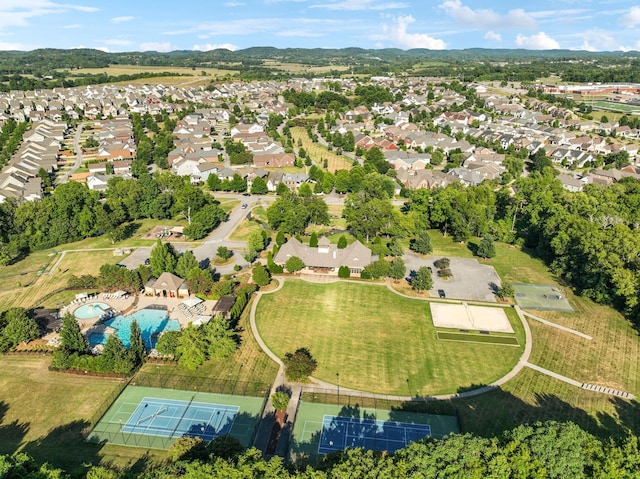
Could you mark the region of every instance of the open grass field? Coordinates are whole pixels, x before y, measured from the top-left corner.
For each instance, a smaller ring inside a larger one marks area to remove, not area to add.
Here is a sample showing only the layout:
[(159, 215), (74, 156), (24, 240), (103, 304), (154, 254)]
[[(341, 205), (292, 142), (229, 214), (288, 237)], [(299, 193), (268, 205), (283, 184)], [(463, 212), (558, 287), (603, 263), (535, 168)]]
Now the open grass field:
[(270, 68), (282, 70), (287, 72), (296, 73), (304, 72), (307, 73), (311, 72), (321, 74), (333, 71), (348, 71), (349, 67), (345, 65), (327, 65), (323, 66), (302, 64), (303, 63), (285, 63), (273, 60), (264, 60), (262, 65), (266, 68)]
[(135, 462), (141, 456), (141, 452), (127, 448), (102, 447), (85, 443), (81, 433), (103, 400), (119, 390), (122, 384), (120, 380), (90, 377), (50, 372), (48, 368), (50, 356), (2, 356), (0, 363), (0, 454), (11, 453), (17, 450), (23, 450), (40, 462), (47, 462), (73, 473), (84, 463), (98, 463), (102, 460), (113, 461), (119, 465)]
[[(232, 77), (236, 75), (238, 71), (214, 68), (198, 68), (194, 70), (188, 67), (152, 66), (126, 65), (113, 65), (106, 68), (87, 68), (72, 71), (74, 75), (90, 74), (94, 75), (104, 73), (112, 76), (127, 75), (131, 75), (143, 73), (152, 73), (156, 72), (159, 74), (164, 72), (181, 74), (183, 76), (167, 77), (161, 76), (128, 81), (124, 84), (161, 84), (169, 86), (207, 84), (212, 78), (215, 79), (226, 77)], [(206, 72), (206, 76), (201, 73)]]
[(331, 172), (334, 172), (341, 169), (350, 170), (352, 166), (350, 159), (341, 155), (337, 155), (334, 151), (330, 151), (322, 144), (312, 142), (305, 128), (301, 127), (295, 127), (290, 129), (294, 144), (298, 145), (298, 140), (302, 140), (302, 146), (315, 164), (322, 168), (324, 159), (328, 159), (328, 165), (326, 169)]
[[(110, 249), (105, 251), (90, 251), (66, 252), (60, 261), (61, 254), (59, 253), (54, 256), (39, 257), (42, 261), (38, 270), (44, 270), (44, 273), (37, 276), (34, 282), (27, 286), (18, 287), (14, 280), (6, 279), (7, 289), (3, 288), (0, 293), (0, 311), (13, 307), (20, 307), (29, 308), (42, 306), (53, 307), (64, 298), (56, 296), (45, 299), (49, 294), (66, 286), (71, 275), (96, 274), (100, 265), (107, 263), (116, 263), (118, 259)], [(65, 292), (66, 296), (73, 297), (74, 292)], [(23, 261), (29, 261), (30, 257)]]
[[(280, 357), (301, 347), (307, 347), (319, 363), (314, 377), (335, 384), (337, 373), (343, 387), (388, 394), (410, 395), (430, 395), (448, 393), (477, 384), (488, 384), (501, 377), (513, 367), (522, 352), (522, 348), (437, 341), (427, 302), (403, 298), (378, 285), (348, 283), (316, 284), (288, 279), (281, 291), (261, 298), (257, 313), (257, 323), (261, 335), (269, 347)], [(525, 344), (522, 329), (515, 318), (510, 317), (521, 344)], [(491, 356), (492, 362), (484, 361)]]
[(628, 113), (640, 114), (640, 106), (636, 105), (629, 105), (621, 103), (606, 101), (591, 101), (587, 103), (595, 109), (599, 110)]

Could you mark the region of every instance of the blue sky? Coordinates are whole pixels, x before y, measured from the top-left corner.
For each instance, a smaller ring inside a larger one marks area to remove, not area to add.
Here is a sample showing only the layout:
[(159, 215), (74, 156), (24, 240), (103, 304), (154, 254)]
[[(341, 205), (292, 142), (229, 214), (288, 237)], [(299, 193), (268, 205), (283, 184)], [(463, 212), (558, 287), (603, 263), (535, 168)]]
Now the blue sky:
[(640, 5), (626, 0), (531, 0), (524, 2), (505, 0), (427, 0), (417, 1), (395, 0), (225, 0), (220, 1), (132, 0), (0, 0), (0, 50), (31, 50), (37, 48), (96, 48), (108, 51), (136, 51), (209, 50), (215, 48), (241, 49), (253, 46), (341, 48), (347, 47), (456, 49), (471, 48), (577, 49), (595, 51), (640, 50)]

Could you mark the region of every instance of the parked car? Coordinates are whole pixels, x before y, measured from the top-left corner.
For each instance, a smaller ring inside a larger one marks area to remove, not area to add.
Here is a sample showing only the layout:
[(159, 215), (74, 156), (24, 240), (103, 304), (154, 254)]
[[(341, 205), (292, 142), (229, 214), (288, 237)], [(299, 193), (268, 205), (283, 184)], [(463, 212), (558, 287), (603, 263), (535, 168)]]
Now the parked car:
[(446, 294), (444, 290), (443, 289), (439, 289), (438, 292), (439, 297), (442, 298), (446, 298)]
[(245, 209), (249, 206), (245, 203), (243, 203), (241, 206), (242, 209)]

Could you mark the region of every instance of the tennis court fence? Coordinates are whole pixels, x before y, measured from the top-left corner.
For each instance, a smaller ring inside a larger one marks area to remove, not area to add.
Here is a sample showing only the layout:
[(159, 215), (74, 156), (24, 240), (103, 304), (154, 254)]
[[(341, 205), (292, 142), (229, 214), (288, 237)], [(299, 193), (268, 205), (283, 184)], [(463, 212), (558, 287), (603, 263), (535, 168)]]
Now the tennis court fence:
[(233, 395), (257, 397), (263, 397), (268, 394), (271, 388), (271, 384), (259, 382), (248, 382), (229, 379), (213, 379), (209, 377), (199, 376), (168, 374), (149, 372), (140, 372), (131, 381), (131, 385), (136, 386), (153, 387), (167, 389), (172, 389)]
[(441, 400), (431, 400), (427, 397), (416, 397), (411, 400), (402, 401), (380, 394), (374, 396), (351, 391), (344, 391), (338, 392), (332, 389), (331, 390), (306, 386), (302, 390), (301, 401), (305, 402), (354, 407), (401, 411), (422, 413), (453, 416), (459, 416), (457, 407), (451, 401)]

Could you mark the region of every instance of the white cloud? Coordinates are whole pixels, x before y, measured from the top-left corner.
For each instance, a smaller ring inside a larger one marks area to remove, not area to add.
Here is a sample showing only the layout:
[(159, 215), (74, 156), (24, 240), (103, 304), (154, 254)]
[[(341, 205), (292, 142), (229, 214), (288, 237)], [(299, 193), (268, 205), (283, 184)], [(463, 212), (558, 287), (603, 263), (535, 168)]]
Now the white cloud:
[(529, 13), (530, 16), (537, 19), (542, 18), (551, 18), (556, 19), (560, 17), (575, 17), (591, 11), (587, 9), (564, 9), (562, 10), (550, 10), (530, 12)]
[(502, 41), (502, 38), (500, 34), (493, 31), (487, 31), (484, 36), (484, 39), (500, 42)]
[(177, 49), (177, 48), (173, 46), (170, 42), (148, 42), (139, 44), (139, 51), (147, 51), (168, 52), (173, 51)]
[(237, 7), (244, 6), (245, 4), (245, 3), (234, 1), (224, 2), (224, 6), (229, 7)]
[(77, 11), (89, 13), (99, 11), (98, 8), (72, 4), (62, 4), (46, 0), (2, 0), (0, 3), (0, 28), (4, 27), (29, 26), (29, 18), (58, 14), (62, 14), (71, 11)]
[(219, 49), (226, 49), (232, 51), (238, 50), (239, 48), (238, 46), (230, 43), (224, 43), (222, 44), (199, 44), (193, 45), (192, 49), (198, 51), (207, 51)]
[(395, 46), (407, 49), (420, 48), (436, 50), (442, 50), (447, 48), (446, 44), (443, 40), (434, 38), (425, 33), (407, 33), (407, 27), (416, 20), (410, 15), (395, 17), (395, 23), (388, 25), (382, 25), (382, 35), (374, 37), (379, 40), (386, 40), (391, 42)]
[(136, 18), (132, 16), (119, 16), (121, 17), (117, 17), (111, 18), (110, 22), (116, 24), (132, 21)]
[(42, 48), (35, 45), (28, 45), (20, 43), (16, 43), (6, 42), (0, 41), (0, 51), (7, 51), (11, 50), (22, 51), (26, 51), (33, 50), (37, 48)]
[(595, 29), (588, 31), (582, 33), (583, 43), (578, 49), (588, 51), (615, 51), (619, 50), (626, 51), (630, 49), (619, 44), (612, 36), (605, 32), (600, 30)]
[(624, 26), (629, 28), (633, 28), (640, 24), (640, 6), (633, 6), (619, 19), (619, 23)]
[(65, 25), (60, 28), (67, 29), (75, 29), (80, 28), (83, 26), (80, 24), (68, 24), (70, 25)]
[(355, 11), (366, 10), (370, 11), (375, 10), (391, 10), (410, 7), (407, 3), (399, 2), (381, 3), (377, 3), (373, 0), (343, 0), (340, 1), (322, 4), (311, 5), (310, 8), (319, 8), (338, 11)]
[(263, 34), (271, 34), (275, 35), (282, 30), (282, 25), (294, 25), (300, 27), (309, 26), (324, 32), (331, 31), (337, 31), (344, 34), (350, 21), (332, 20), (313, 18), (306, 18), (251, 18), (226, 21), (216, 21), (199, 24), (192, 27), (179, 30), (162, 32), (167, 35), (178, 35), (193, 34), (202, 39), (232, 35)]
[(517, 35), (515, 43), (518, 48), (537, 50), (544, 50), (559, 49), (560, 47), (559, 43), (555, 40), (547, 35), (543, 32), (540, 32), (527, 37), (521, 34)]
[(116, 46), (128, 46), (133, 44), (134, 42), (130, 40), (122, 39), (109, 39), (104, 41), (105, 44)]
[(462, 24), (478, 28), (535, 28), (537, 24), (536, 19), (522, 9), (517, 9), (511, 10), (505, 15), (500, 14), (490, 9), (480, 9), (474, 10), (467, 6), (462, 4), (461, 0), (446, 0), (438, 6), (456, 21)]
[(313, 38), (325, 36), (321, 33), (300, 29), (295, 29), (293, 30), (286, 30), (275, 33), (276, 36), (285, 37), (302, 37)]

